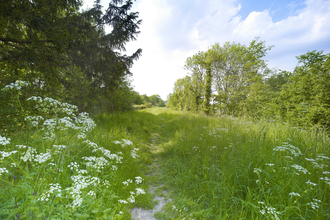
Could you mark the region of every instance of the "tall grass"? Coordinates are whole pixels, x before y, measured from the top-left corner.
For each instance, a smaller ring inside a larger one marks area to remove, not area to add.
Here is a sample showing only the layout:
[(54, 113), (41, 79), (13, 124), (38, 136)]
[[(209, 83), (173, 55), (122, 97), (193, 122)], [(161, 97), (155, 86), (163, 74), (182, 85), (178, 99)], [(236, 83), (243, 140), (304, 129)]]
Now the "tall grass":
[[(97, 115), (91, 118), (85, 113), (80, 113), (76, 107), (50, 98), (32, 97), (27, 100), (28, 105), (20, 105), (21, 116), (16, 119), (16, 132), (0, 136), (0, 219), (130, 219), (129, 210), (134, 206), (152, 208), (152, 195), (148, 194), (148, 184), (152, 181), (160, 181), (172, 191), (175, 203), (167, 205), (165, 212), (157, 215), (161, 219), (330, 219), (329, 191), (330, 183), (330, 143), (327, 135), (317, 131), (304, 131), (278, 121), (262, 121), (254, 123), (229, 117), (215, 118), (173, 111), (162, 108), (155, 108), (131, 112)], [(156, 160), (160, 163), (159, 170), (160, 180), (156, 180), (145, 175)], [(2, 91), (20, 90), (21, 84), (14, 84)], [(158, 150), (154, 150), (155, 146), (149, 147), (152, 141), (156, 142)], [(29, 106), (36, 106), (31, 110), (25, 110)], [(20, 101), (18, 92), (15, 100)]]
[(254, 123), (233, 118), (215, 118), (165, 111), (158, 109), (145, 110), (152, 112), (164, 119), (164, 125), (159, 135), (164, 139), (161, 146), (164, 148), (161, 154), (163, 181), (167, 183), (173, 191), (176, 202), (173, 207), (168, 207), (167, 213), (163, 219), (257, 219), (330, 219), (329, 191), (330, 185), (330, 143), (328, 138), (325, 134), (315, 131), (305, 131), (280, 122), (269, 122), (265, 121)]
[[(20, 122), (19, 130), (4, 137), (0, 135), (0, 219), (130, 219), (129, 209), (135, 205), (145, 207), (150, 207), (152, 198), (150, 194), (146, 193), (147, 186), (142, 171), (150, 161), (147, 144), (150, 140), (150, 132), (157, 127), (156, 116), (147, 113), (133, 112), (94, 116), (94, 120), (85, 113), (79, 113), (76, 107), (50, 98), (32, 97), (28, 101), (35, 107), (34, 111), (25, 111), (24, 106), (21, 107), (26, 120)], [(20, 90), (15, 85), (8, 89)], [(26, 115), (31, 112), (35, 115)]]

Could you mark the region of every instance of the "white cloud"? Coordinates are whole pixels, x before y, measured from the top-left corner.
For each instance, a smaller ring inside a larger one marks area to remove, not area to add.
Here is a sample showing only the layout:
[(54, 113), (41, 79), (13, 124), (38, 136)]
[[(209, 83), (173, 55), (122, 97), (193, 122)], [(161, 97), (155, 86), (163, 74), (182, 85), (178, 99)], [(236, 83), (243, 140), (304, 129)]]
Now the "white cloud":
[(330, 52), (330, 0), (306, 0), (303, 8), (300, 1), (289, 5), (291, 11), (289, 15), (283, 19), (274, 22), (272, 9), (266, 8), (261, 11), (252, 11), (244, 20), (240, 15), (241, 6), (237, 0), (140, 0), (135, 3), (133, 11), (138, 11), (143, 22), (138, 40), (127, 45), (127, 55), (132, 53), (139, 48), (143, 48), (143, 53), (140, 59), (136, 61), (132, 69), (135, 88), (139, 93), (148, 95), (159, 94), (164, 100), (171, 91), (176, 80), (185, 76), (187, 72), (183, 68), (186, 58), (206, 49), (215, 43), (223, 44), (228, 41), (245, 44), (249, 44), (257, 35), (269, 45), (275, 45), (266, 58), (269, 62), (269, 66), (291, 71), (297, 63), (295, 56), (303, 54), (310, 50), (325, 50), (325, 54)]

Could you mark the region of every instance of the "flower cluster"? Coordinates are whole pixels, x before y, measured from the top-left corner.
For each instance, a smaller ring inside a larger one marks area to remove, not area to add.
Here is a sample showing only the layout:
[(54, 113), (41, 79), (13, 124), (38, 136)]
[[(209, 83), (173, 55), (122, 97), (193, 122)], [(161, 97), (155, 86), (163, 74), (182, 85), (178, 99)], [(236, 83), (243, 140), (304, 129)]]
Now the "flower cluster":
[(299, 148), (287, 143), (288, 142), (283, 142), (283, 145), (281, 146), (277, 146), (272, 150), (276, 151), (280, 151), (284, 152), (287, 151), (292, 152), (290, 153), (296, 157), (300, 155), (302, 155), (302, 153)]
[(41, 194), (40, 198), (37, 199), (37, 201), (48, 201), (51, 196), (55, 191), (55, 196), (57, 197), (61, 197), (61, 188), (60, 184), (56, 183), (57, 184), (50, 183), (49, 186), (50, 184), (50, 189), (47, 191)]
[(11, 156), (9, 155), (14, 154), (18, 152), (16, 151), (7, 152), (3, 151), (0, 151), (1, 156), (0, 160), (6, 159), (4, 158)]
[(134, 148), (131, 152), (131, 154), (132, 158), (136, 159), (139, 155), (138, 156), (137, 151), (140, 149)]
[(97, 157), (94, 156), (90, 157), (83, 157), (81, 158), (87, 161), (86, 166), (89, 167), (95, 168), (97, 172), (101, 172), (101, 168), (102, 169), (110, 163), (103, 157)]
[(55, 149), (55, 153), (59, 153), (67, 147), (64, 145), (53, 145), (53, 146), (56, 150)]
[(300, 194), (298, 193), (292, 192), (288, 194), (290, 195), (288, 196), (296, 196), (300, 197)]
[(276, 208), (274, 208), (270, 206), (266, 206), (264, 203), (264, 202), (261, 201), (257, 202), (263, 206), (263, 209), (260, 209), (260, 213), (263, 215), (269, 215), (269, 214), (273, 216), (276, 220), (280, 220), (281, 219), (277, 216), (280, 215), (280, 212), (276, 211)]
[(76, 176), (71, 176), (71, 178), (73, 181), (73, 186), (66, 189), (73, 200), (71, 204), (67, 205), (67, 207), (71, 207), (73, 208), (77, 206), (81, 206), (82, 202), (83, 202), (83, 198), (81, 196), (83, 188), (84, 189), (91, 185), (94, 186), (96, 186), (100, 184), (100, 182), (99, 178), (95, 177), (85, 176), (80, 175)]
[(0, 175), (3, 173), (8, 173), (8, 170), (5, 168), (0, 168)]
[(114, 141), (115, 144), (121, 144), (121, 145), (123, 148), (130, 145), (134, 145), (133, 144), (130, 140), (122, 139), (122, 142), (118, 141)]
[[(307, 174), (311, 174), (307, 169), (299, 165), (295, 164), (290, 166), (294, 168), (297, 170), (302, 173)], [(297, 174), (299, 175), (298, 172)]]
[(33, 148), (29, 147), (28, 147), (27, 151), (24, 153), (26, 154), (22, 153), (23, 156), (21, 158), (24, 162), (28, 161), (32, 161), (33, 160), (35, 155), (37, 152), (37, 150)]
[(125, 200), (121, 199), (117, 201), (120, 203), (126, 204), (130, 203), (134, 203), (135, 201), (135, 195), (137, 196), (141, 194), (145, 194), (146, 192), (141, 188), (136, 188), (136, 190), (135, 188), (136, 192), (132, 191), (130, 191), (130, 197)]
[(10, 144), (10, 138), (8, 138), (2, 137), (0, 134), (0, 145), (6, 146), (4, 145)]
[(21, 90), (22, 87), (30, 85), (27, 82), (19, 80), (18, 80), (14, 83), (10, 83), (10, 84), (5, 86), (2, 90), (3, 91), (7, 91), (12, 89)]
[(311, 208), (315, 210), (315, 209), (319, 208), (319, 203), (321, 203), (321, 201), (317, 199), (313, 199), (313, 202), (307, 203), (307, 205), (311, 206)]
[(27, 116), (24, 120), (30, 124), (31, 125), (35, 127), (38, 126), (41, 121), (45, 119), (41, 116)]
[(62, 103), (57, 100), (47, 97), (43, 99), (44, 98), (33, 96), (29, 98), (26, 100), (28, 101), (32, 100), (36, 102), (36, 108), (40, 111), (44, 113), (51, 114), (49, 113), (58, 114), (64, 114), (70, 116), (75, 116), (75, 112), (79, 111), (77, 106), (66, 103)]
[(113, 154), (108, 150), (102, 147), (98, 147), (98, 145), (97, 144), (92, 142), (88, 140), (85, 140), (84, 143), (85, 143), (91, 147), (92, 149), (93, 147), (93, 149), (92, 153), (93, 152), (101, 151), (104, 155), (105, 156), (109, 158), (111, 160), (115, 160), (117, 164), (118, 163), (122, 163), (122, 159), (124, 158), (118, 155), (120, 153), (116, 154)]

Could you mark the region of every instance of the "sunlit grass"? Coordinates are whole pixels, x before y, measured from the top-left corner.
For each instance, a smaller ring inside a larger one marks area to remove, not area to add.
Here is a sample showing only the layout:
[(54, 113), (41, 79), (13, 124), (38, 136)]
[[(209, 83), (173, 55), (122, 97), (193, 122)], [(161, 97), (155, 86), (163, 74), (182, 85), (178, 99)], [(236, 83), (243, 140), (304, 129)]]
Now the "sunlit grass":
[(153, 207), (152, 196), (146, 192), (148, 188), (142, 172), (150, 162), (147, 143), (150, 139), (150, 133), (156, 125), (155, 116), (150, 114), (135, 112), (101, 115), (95, 117), (96, 124), (86, 113), (77, 114), (78, 108), (49, 98), (33, 97), (28, 100), (36, 105), (35, 113), (41, 115), (30, 115), (24, 118), (26, 125), (24, 130), (20, 130), (5, 137), (0, 136), (0, 219), (130, 219), (129, 209), (134, 206)]
[(254, 123), (231, 118), (216, 118), (171, 112), (159, 109), (144, 110), (155, 113), (166, 121), (160, 135), (163, 139), (162, 147), (164, 148), (161, 158), (163, 171), (162, 181), (166, 182), (173, 191), (175, 198), (175, 206), (167, 209), (167, 218), (210, 219), (325, 219), (330, 218), (329, 213), (330, 161), (329, 139), (325, 134), (315, 131), (304, 131), (279, 122), (260, 122)]
[[(161, 189), (171, 192), (173, 204), (168, 203), (163, 212), (156, 213), (157, 219), (329, 219), (330, 207), (329, 203), (330, 171), (330, 144), (328, 136), (318, 131), (306, 131), (291, 126), (280, 121), (269, 121), (251, 122), (229, 117), (214, 118), (161, 108), (154, 108), (131, 112), (97, 115), (91, 118), (85, 113), (78, 114), (78, 110), (73, 106), (53, 100), (34, 97), (27, 101), (37, 106), (34, 115), (27, 115), (15, 132), (0, 138), (0, 219), (130, 219), (129, 210), (134, 206), (151, 209), (154, 204), (153, 197), (148, 191), (149, 184), (162, 185)], [(159, 164), (157, 169), (155, 163)]]

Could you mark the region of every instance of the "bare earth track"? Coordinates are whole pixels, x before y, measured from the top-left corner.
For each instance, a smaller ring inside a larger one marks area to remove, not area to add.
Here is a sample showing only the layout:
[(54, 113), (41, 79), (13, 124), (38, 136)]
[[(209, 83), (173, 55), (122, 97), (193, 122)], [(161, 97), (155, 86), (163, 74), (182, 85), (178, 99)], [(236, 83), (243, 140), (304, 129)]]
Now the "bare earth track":
[[(158, 186), (154, 186), (150, 185), (150, 193), (155, 194), (154, 201), (158, 202), (152, 210), (148, 210), (141, 208), (134, 208), (130, 211), (132, 216), (132, 220), (157, 220), (154, 216), (154, 214), (162, 210), (162, 209), (168, 202), (172, 203), (172, 199), (168, 199), (168, 193), (165, 191), (162, 192), (162, 195), (166, 195), (166, 197), (164, 196), (160, 196), (155, 192), (158, 188), (162, 187), (162, 185)], [(157, 172), (158, 168), (158, 165), (154, 162), (151, 166), (155, 167), (156, 171), (151, 174), (151, 175), (155, 175), (159, 172)], [(154, 146), (154, 144), (150, 144), (153, 149), (152, 151), (154, 154), (157, 150), (157, 146)], [(152, 142), (154, 143), (156, 139), (153, 139)]]

